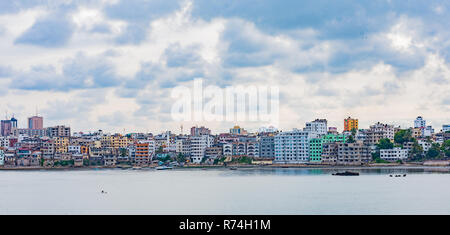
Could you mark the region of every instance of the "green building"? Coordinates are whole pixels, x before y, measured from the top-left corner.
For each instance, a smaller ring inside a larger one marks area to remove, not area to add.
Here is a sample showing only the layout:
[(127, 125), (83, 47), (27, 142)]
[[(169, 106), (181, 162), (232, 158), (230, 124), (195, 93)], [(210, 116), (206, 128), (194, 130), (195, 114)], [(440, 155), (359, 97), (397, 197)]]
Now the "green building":
[(335, 142), (344, 142), (345, 144), (346, 140), (345, 135), (328, 134), (320, 138), (314, 138), (310, 140), (310, 162), (315, 163), (321, 163), (322, 147), (324, 143)]

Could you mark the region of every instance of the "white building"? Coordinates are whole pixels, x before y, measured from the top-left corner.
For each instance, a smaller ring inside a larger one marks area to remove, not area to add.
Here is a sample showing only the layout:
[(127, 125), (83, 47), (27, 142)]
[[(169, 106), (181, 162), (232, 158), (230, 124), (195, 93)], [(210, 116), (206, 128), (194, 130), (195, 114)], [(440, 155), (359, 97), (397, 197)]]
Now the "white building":
[(227, 144), (223, 144), (223, 155), (226, 156), (232, 156), (233, 154), (233, 144), (229, 143), (225, 143)]
[(408, 157), (408, 151), (407, 149), (403, 149), (399, 147), (397, 147), (393, 149), (381, 149), (380, 152), (380, 158), (387, 161), (391, 161), (406, 160)]
[(445, 132), (450, 131), (450, 125), (443, 125), (442, 132)]
[(432, 126), (427, 126), (427, 127), (423, 129), (423, 133), (422, 133), (424, 137), (428, 137), (432, 135), (433, 133), (434, 135), (434, 128), (433, 130)]
[(202, 135), (200, 136), (191, 136), (190, 141), (190, 155), (193, 163), (200, 163), (205, 155), (205, 151), (207, 147), (211, 147), (213, 143), (213, 137), (209, 135)]
[(418, 140), (418, 144), (422, 147), (424, 152), (426, 152), (431, 148), (432, 144), (432, 143), (425, 140)]
[(426, 126), (426, 120), (425, 120), (420, 116), (418, 116), (414, 122), (414, 128), (425, 128)]
[(313, 138), (317, 138), (318, 136), (322, 136), (327, 134), (328, 131), (327, 126), (327, 120), (325, 119), (317, 119), (309, 123), (308, 121), (306, 124), (306, 128), (305, 126), (304, 131), (310, 132), (310, 137)]
[(0, 149), (0, 166), (3, 166), (4, 164), (5, 156), (4, 151)]
[(75, 145), (77, 146), (73, 145), (69, 145), (68, 148), (68, 152), (78, 154), (82, 153), (81, 152), (81, 146)]
[(246, 145), (246, 152), (247, 156), (252, 157), (259, 157), (259, 142), (247, 142)]
[(282, 163), (305, 163), (309, 161), (309, 148), (310, 132), (306, 131), (301, 131), (297, 129), (292, 130), (294, 131), (282, 132), (276, 135), (274, 140), (275, 144), (275, 161)]
[(382, 138), (387, 138), (394, 141), (395, 129), (393, 125), (384, 124), (379, 122), (372, 125), (370, 127), (370, 131), (374, 133), (380, 133), (382, 136)]
[(184, 139), (184, 138), (182, 139), (177, 139), (176, 142), (176, 153), (180, 153), (186, 156), (189, 156), (190, 154), (190, 143), (189, 139)]

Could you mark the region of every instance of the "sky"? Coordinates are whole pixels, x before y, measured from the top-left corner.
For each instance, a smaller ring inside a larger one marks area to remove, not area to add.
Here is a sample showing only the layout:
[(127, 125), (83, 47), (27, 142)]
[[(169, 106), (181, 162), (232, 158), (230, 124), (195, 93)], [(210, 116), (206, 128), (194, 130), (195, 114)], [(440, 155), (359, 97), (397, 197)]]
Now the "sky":
[(73, 131), (94, 131), (100, 129), (110, 132), (158, 132), (170, 130), (178, 134), (183, 124), (185, 134), (192, 125), (206, 125), (216, 133), (225, 131), (237, 124), (253, 132), (265, 124), (258, 122), (181, 122), (172, 120), (170, 111), (174, 101), (170, 95), (173, 88), (180, 85), (187, 86), (196, 78), (203, 78), (205, 85), (214, 85), (223, 88), (231, 86), (271, 85), (280, 89), (280, 109), (279, 129), (303, 128), (305, 122), (320, 118), (328, 118), (328, 125), (343, 130), (343, 119), (349, 116), (359, 119), (361, 129), (378, 121), (403, 127), (412, 127), (414, 118), (421, 116), (438, 131), (450, 121), (450, 1), (343, 0), (339, 1), (261, 0), (62, 0), (24, 0), (20, 1), (0, 1), (0, 117), (14, 115), (19, 121), (19, 127), (26, 127), (26, 118), (35, 114), (44, 115), (44, 126), (69, 125)]

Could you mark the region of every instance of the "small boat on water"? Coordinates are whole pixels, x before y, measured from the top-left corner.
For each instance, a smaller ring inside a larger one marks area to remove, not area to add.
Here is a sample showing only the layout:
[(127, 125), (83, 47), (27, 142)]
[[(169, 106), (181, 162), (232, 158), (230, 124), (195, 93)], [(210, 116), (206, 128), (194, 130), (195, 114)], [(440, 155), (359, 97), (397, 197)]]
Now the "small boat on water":
[(141, 170), (143, 168), (141, 167), (136, 167), (136, 166), (131, 169), (136, 170)]
[(400, 175), (402, 174), (398, 174), (392, 175), (391, 173), (390, 177), (406, 177), (406, 174)]
[(359, 173), (358, 172), (354, 172), (347, 171), (343, 172), (334, 173), (331, 175), (338, 176), (359, 176)]
[(230, 170), (237, 170), (237, 168), (235, 167), (231, 167)]
[(166, 170), (173, 169), (173, 167), (167, 166), (159, 166), (154, 169), (159, 170)]

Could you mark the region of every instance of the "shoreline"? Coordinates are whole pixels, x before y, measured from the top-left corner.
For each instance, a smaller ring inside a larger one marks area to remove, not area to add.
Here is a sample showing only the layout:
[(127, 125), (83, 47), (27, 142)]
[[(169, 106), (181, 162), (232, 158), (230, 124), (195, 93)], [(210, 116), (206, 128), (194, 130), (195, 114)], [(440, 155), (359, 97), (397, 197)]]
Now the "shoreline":
[[(375, 164), (359, 166), (350, 166), (341, 165), (339, 166), (323, 165), (288, 164), (290, 165), (230, 165), (226, 166), (220, 165), (195, 165), (179, 167), (173, 167), (174, 170), (192, 170), (215, 169), (227, 169), (231, 168), (244, 169), (326, 169), (333, 170), (358, 169), (362, 170), (367, 169), (446, 169), (450, 170), (450, 166), (446, 165), (434, 165), (412, 164)], [(119, 167), (91, 166), (89, 167), (0, 167), (0, 171), (70, 171), (93, 170), (141, 170), (146, 170), (155, 169), (155, 166), (141, 167), (137, 168), (129, 167)]]

